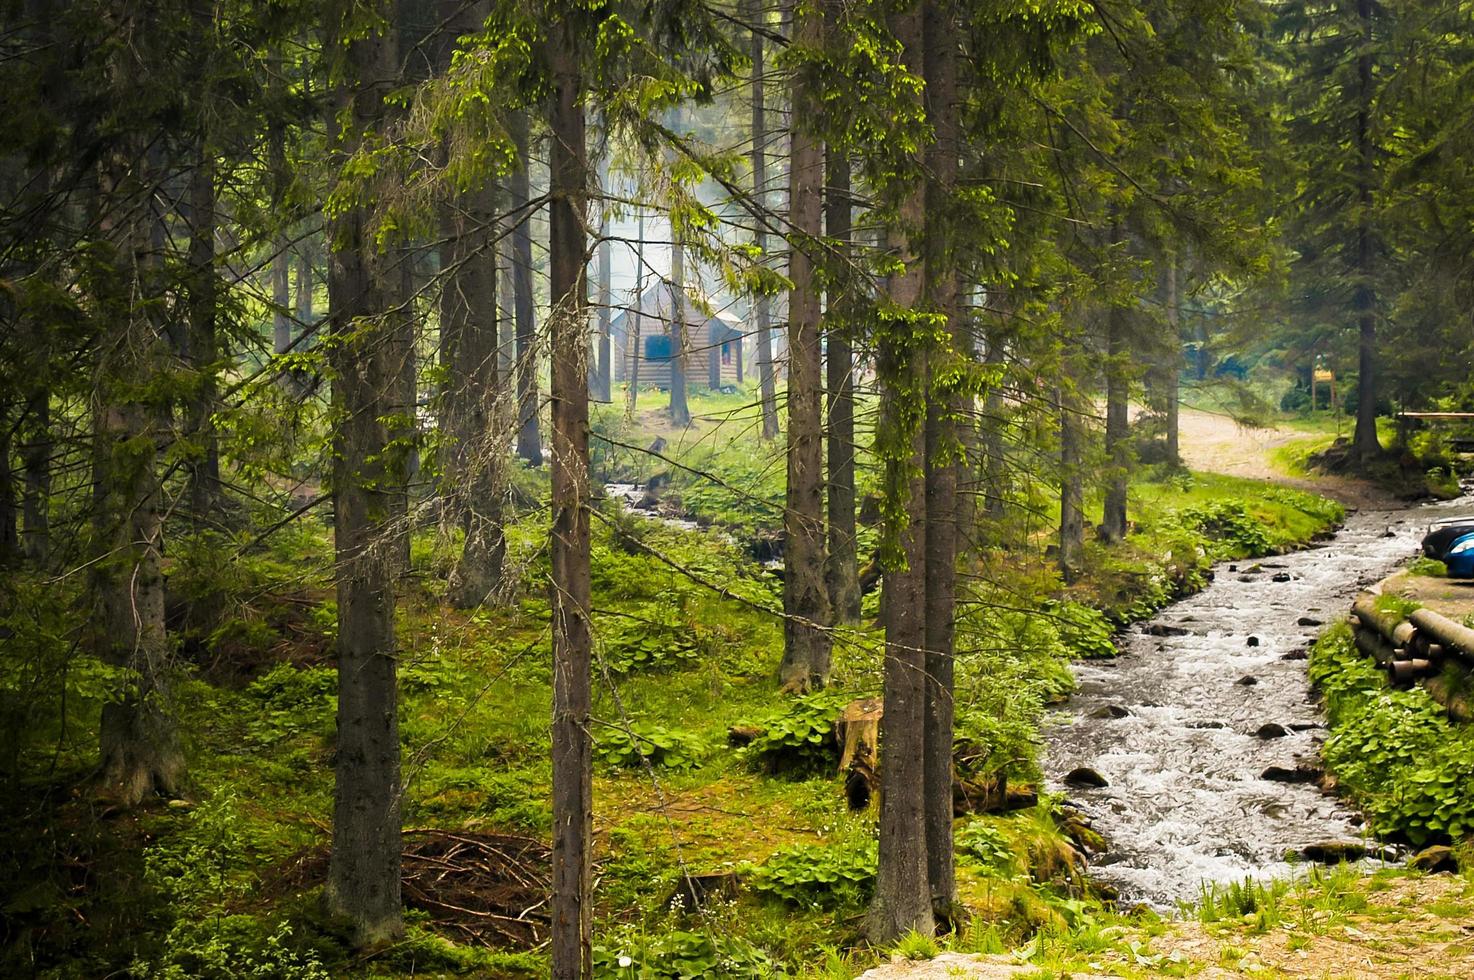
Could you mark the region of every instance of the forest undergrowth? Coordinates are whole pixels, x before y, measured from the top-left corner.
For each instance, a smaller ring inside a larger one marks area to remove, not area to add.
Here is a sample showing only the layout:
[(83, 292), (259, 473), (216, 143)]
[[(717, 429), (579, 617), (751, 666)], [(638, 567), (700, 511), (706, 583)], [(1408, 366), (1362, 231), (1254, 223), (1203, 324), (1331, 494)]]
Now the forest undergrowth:
[[(2, 871), (17, 887), (2, 911), (5, 971), (59, 977), (288, 977), (543, 974), (545, 842), (549, 829), (550, 648), (543, 473), (526, 469), (514, 477), (521, 511), (507, 524), (509, 587), (498, 603), (460, 614), (441, 601), (456, 535), (430, 525), (414, 533), (399, 618), (408, 939), (368, 955), (351, 953), (316, 901), (330, 829), (335, 696), (331, 530), (310, 513), (255, 543), (202, 533), (168, 558), (169, 617), (182, 639), (172, 692), (191, 766), (190, 792), (132, 812), (113, 807), (89, 786), (107, 669), (68, 641), (80, 583), (16, 577), (3, 616), (11, 648), (29, 653), (4, 665), (7, 792), (1, 830), (11, 842)], [(751, 544), (781, 523), (782, 469), (754, 470), (748, 454), (701, 442), (671, 448), (667, 502), (710, 526), (685, 531), (603, 502), (596, 511), (594, 552), (596, 960), (601, 975), (624, 977), (848, 976), (889, 953), (862, 945), (860, 917), (875, 877), (875, 807), (850, 811), (837, 765), (834, 719), (844, 704), (880, 692), (876, 592), (866, 595), (863, 625), (837, 633), (830, 686), (800, 699), (776, 695), (773, 680), (782, 648), (779, 579), (754, 558)], [(1065, 588), (1042, 544), (1055, 518), (1046, 508), (994, 529), (965, 562), (958, 622), (958, 740), (968, 743), (968, 778), (1039, 792), (1040, 723), (1071, 690), (1070, 659), (1113, 654), (1112, 632), (1203, 585), (1214, 560), (1271, 554), (1323, 534), (1342, 518), (1340, 507), (1306, 493), (1233, 478), (1144, 466), (1132, 488), (1136, 523), (1124, 546), (1087, 549), (1087, 574)], [(971, 915), (951, 946), (986, 952), (1069, 931), (1105, 913), (1083, 872), (1091, 834), (1042, 791), (1036, 805), (957, 822), (960, 894)], [(745, 492), (746, 509), (715, 508), (710, 475)]]

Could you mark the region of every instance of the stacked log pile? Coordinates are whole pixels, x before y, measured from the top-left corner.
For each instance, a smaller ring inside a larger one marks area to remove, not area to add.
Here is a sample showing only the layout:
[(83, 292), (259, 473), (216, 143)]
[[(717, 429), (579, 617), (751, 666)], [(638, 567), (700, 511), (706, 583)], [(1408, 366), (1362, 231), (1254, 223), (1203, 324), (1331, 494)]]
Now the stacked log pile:
[(1459, 722), (1474, 721), (1474, 683), (1469, 676), (1474, 669), (1474, 630), (1429, 609), (1416, 609), (1405, 619), (1377, 608), (1372, 596), (1361, 596), (1352, 607), (1352, 621), (1357, 648), (1387, 670), (1390, 682), (1395, 686), (1406, 687), (1419, 684)]

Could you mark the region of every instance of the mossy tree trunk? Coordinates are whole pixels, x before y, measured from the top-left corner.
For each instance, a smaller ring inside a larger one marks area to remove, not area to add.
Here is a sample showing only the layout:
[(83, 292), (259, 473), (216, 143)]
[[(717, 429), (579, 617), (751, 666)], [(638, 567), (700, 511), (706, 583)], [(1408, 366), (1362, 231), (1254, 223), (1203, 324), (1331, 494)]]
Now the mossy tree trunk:
[[(904, 481), (905, 525), (899, 531), (898, 553), (886, 556), (883, 617), (885, 632), (880, 766), (884, 783), (879, 820), (879, 861), (875, 895), (865, 921), (869, 940), (885, 946), (911, 930), (930, 936), (935, 926), (928, 874), (925, 821), (926, 613), (926, 515), (924, 403), (928, 381), (926, 352), (923, 342), (896, 324), (882, 336), (878, 351), (879, 375), (893, 384), (882, 392), (879, 424), (896, 440), (907, 440), (910, 459), (887, 459), (887, 483)], [(887, 292), (892, 303), (902, 310), (919, 310), (923, 294), (923, 265), (914, 231), (925, 226), (925, 185), (919, 179), (901, 200), (895, 220), (886, 230), (887, 245), (900, 266), (888, 277)], [(922, 4), (890, 16), (891, 30), (901, 45), (903, 61), (914, 75), (923, 72)]]

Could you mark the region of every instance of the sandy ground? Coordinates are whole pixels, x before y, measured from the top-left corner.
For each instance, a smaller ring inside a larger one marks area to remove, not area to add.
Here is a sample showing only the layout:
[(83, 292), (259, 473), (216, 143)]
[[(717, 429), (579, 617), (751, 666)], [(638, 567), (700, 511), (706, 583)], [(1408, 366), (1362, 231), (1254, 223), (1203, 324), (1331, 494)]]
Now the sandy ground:
[(1380, 583), (1378, 591), (1397, 594), (1459, 621), (1474, 614), (1474, 580), (1439, 578), (1411, 574), (1405, 570), (1397, 573)]
[(1258, 429), (1242, 427), (1228, 416), (1184, 407), (1180, 410), (1179, 429), (1180, 449), (1185, 464), (1192, 469), (1246, 478), (1269, 480), (1330, 496), (1348, 507), (1375, 510), (1396, 510), (1407, 505), (1366, 481), (1336, 476), (1290, 477), (1275, 469), (1271, 461), (1272, 450), (1307, 436), (1303, 432), (1281, 427)]

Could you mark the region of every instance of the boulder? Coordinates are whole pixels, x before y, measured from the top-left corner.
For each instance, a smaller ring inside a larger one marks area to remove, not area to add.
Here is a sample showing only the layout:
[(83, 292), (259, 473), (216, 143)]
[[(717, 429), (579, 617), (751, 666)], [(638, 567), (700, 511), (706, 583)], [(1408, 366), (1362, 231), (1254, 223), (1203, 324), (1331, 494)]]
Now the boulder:
[(1096, 770), (1086, 767), (1078, 767), (1066, 774), (1063, 781), (1067, 785), (1079, 788), (1103, 788), (1109, 785), (1108, 781)]
[(1120, 719), (1130, 716), (1131, 712), (1123, 706), (1117, 705), (1106, 705), (1091, 712), (1090, 717), (1100, 719)]
[(1436, 873), (1457, 873), (1459, 869), (1458, 861), (1452, 848), (1442, 845), (1435, 845), (1418, 852), (1409, 862), (1411, 867), (1431, 874)]
[(1281, 656), (1280, 660), (1287, 661), (1302, 661), (1308, 659), (1309, 653), (1307, 649), (1301, 648), (1292, 650)]
[(1261, 646), (1261, 641), (1259, 637), (1251, 634), (1246, 641), (1246, 646), (1252, 648)]
[(1258, 685), (1259, 681), (1257, 678), (1251, 675), (1245, 675), (1236, 682), (1237, 685), (1246, 687)]
[(1267, 781), (1294, 784), (1303, 784), (1314, 783), (1322, 776), (1322, 772), (1314, 767), (1300, 765), (1293, 768), (1289, 768), (1278, 766), (1270, 766), (1262, 772), (1260, 778)]
[(1319, 627), (1324, 625), (1323, 620), (1308, 616), (1304, 616), (1297, 619), (1297, 625), (1304, 627)]
[(1307, 861), (1330, 865), (1357, 861), (1367, 857), (1370, 852), (1368, 847), (1363, 841), (1349, 840), (1329, 840), (1309, 844), (1298, 850), (1297, 855)]
[(1142, 632), (1147, 635), (1162, 637), (1177, 637), (1190, 635), (1191, 631), (1186, 628), (1159, 623), (1152, 623), (1142, 628)]
[(1276, 723), (1266, 723), (1258, 728), (1254, 733), (1255, 737), (1263, 739), (1274, 739), (1286, 737), (1290, 734), (1289, 730), (1284, 726)]

